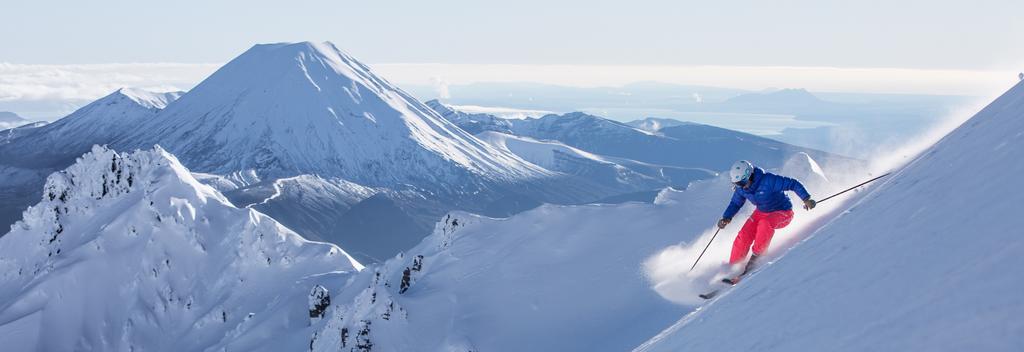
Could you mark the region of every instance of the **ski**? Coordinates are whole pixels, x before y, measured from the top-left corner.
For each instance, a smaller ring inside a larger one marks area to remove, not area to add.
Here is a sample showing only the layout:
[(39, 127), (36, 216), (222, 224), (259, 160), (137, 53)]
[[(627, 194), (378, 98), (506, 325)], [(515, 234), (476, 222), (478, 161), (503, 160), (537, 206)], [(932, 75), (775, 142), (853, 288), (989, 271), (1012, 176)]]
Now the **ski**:
[(707, 300), (713, 298), (721, 291), (716, 289), (707, 293), (697, 295), (701, 298)]
[[(715, 290), (702, 294), (697, 295), (701, 298), (707, 300), (713, 298), (719, 294), (723, 290), (729, 288), (727, 287), (725, 288), (715, 289)], [(724, 278), (720, 281), (723, 283), (731, 285), (729, 287), (734, 286), (739, 283), (740, 277), (736, 277), (734, 278)]]
[[(719, 294), (723, 289), (716, 289), (709, 292), (697, 295), (701, 298), (707, 300), (713, 298)], [(739, 277), (734, 278), (725, 278), (720, 281), (727, 284), (733, 286), (739, 283)]]
[[(738, 284), (744, 276), (754, 271), (757, 258), (756, 256), (753, 256), (747, 263), (744, 268), (744, 271), (737, 276), (729, 278), (729, 277), (721, 279), (721, 282), (730, 285), (730, 287)], [(710, 292), (697, 295), (701, 298), (706, 300), (714, 297), (724, 289), (717, 289)]]

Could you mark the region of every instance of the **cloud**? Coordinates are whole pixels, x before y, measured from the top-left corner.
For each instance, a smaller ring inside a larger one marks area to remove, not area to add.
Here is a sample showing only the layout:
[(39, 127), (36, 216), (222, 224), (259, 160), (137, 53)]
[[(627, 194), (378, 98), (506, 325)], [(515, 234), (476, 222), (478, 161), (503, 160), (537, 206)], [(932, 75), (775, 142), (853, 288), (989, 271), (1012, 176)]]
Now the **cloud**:
[(443, 99), (447, 99), (451, 98), (449, 88), (449, 84), (445, 80), (438, 76), (431, 77), (431, 82), (439, 98)]
[(53, 100), (72, 101), (89, 101), (103, 96), (120, 87), (135, 87), (158, 91), (187, 90), (214, 71), (220, 65), (214, 64), (149, 63), (63, 65), (44, 65), (0, 63), (0, 102)]

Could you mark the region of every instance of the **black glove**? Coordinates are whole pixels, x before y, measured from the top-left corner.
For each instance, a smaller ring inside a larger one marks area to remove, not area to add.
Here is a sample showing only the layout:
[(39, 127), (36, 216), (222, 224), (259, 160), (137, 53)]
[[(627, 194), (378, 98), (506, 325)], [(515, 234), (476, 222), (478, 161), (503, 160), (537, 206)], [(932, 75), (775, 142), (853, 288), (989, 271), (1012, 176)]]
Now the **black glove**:
[(731, 221), (732, 220), (727, 218), (723, 218), (718, 221), (718, 226), (720, 229), (724, 229)]
[(816, 206), (817, 202), (810, 198), (804, 200), (804, 209), (809, 210), (813, 209)]

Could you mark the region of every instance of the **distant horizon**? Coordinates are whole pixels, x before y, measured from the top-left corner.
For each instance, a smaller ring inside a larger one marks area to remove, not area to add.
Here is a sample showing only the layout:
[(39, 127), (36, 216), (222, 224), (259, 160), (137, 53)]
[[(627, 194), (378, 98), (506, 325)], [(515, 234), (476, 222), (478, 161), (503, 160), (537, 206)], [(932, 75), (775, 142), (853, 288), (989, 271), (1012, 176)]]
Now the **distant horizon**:
[[(651, 83), (742, 90), (755, 92), (773, 89), (801, 89), (821, 93), (940, 95), (954, 96), (989, 97), (1002, 92), (1018, 80), (1016, 72), (1009, 70), (942, 70), (934, 69), (759, 66), (613, 65), (526, 65), (492, 64), (384, 63), (368, 64), (373, 71), (402, 88), (409, 89), (431, 87), (439, 97), (445, 97), (448, 87), (478, 84), (533, 84), (577, 88), (618, 88), (639, 83)], [(44, 64), (17, 64), (0, 62), (0, 111), (11, 111), (28, 118), (50, 120), (64, 116), (75, 108), (124, 87), (139, 88), (156, 91), (190, 90), (223, 64), (207, 63), (132, 63), (48, 65)], [(59, 110), (44, 111), (24, 106), (61, 106)]]
[[(439, 79), (449, 84), (463, 85), (477, 83), (532, 83), (581, 88), (616, 87), (647, 82), (757, 91), (764, 89), (805, 89), (823, 92), (946, 95), (971, 95), (979, 90), (975, 87), (962, 87), (957, 85), (962, 83), (992, 85), (1017, 81), (1017, 73), (1024, 72), (1024, 62), (1019, 69), (1005, 68), (983, 69), (944, 69), (893, 67), (870, 67), (755, 65), (548, 64), (466, 63), (412, 62), (368, 62), (360, 60), (385, 79), (397, 84), (435, 85)], [(29, 73), (43, 76), (38, 78), (61, 78), (71, 82), (75, 77), (53, 77), (65, 74), (79, 75), (93, 72), (100, 74), (123, 74), (122, 81), (155, 82), (169, 82), (179, 84), (167, 89), (188, 90), (228, 62), (123, 62), (68, 64), (39, 64), (0, 61), (0, 88), (24, 81), (23, 74)], [(167, 77), (166, 69), (177, 69), (176, 75), (184, 73), (185, 77)], [(827, 81), (848, 77), (847, 82), (836, 83)], [(0, 89), (0, 100), (5, 98), (4, 91)], [(117, 81), (117, 76), (107, 81)], [(940, 86), (928, 86), (937, 82)]]

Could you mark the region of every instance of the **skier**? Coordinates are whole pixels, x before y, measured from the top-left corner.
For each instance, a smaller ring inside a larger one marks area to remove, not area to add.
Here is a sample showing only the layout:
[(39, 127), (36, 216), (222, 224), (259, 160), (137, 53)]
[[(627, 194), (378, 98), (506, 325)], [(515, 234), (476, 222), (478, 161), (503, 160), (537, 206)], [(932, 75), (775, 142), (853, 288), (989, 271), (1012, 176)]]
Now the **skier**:
[(775, 230), (783, 228), (789, 224), (793, 217), (792, 204), (785, 191), (794, 191), (803, 201), (806, 210), (814, 209), (816, 203), (800, 182), (795, 179), (766, 172), (745, 160), (735, 162), (730, 170), (730, 180), (735, 186), (731, 201), (718, 223), (719, 228), (726, 227), (748, 199), (757, 208), (741, 228), (734, 241), (729, 263), (736, 264), (744, 260), (751, 248), (753, 253), (740, 274), (733, 278), (725, 278), (724, 282), (734, 284), (752, 269), (760, 255), (768, 248)]

